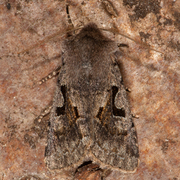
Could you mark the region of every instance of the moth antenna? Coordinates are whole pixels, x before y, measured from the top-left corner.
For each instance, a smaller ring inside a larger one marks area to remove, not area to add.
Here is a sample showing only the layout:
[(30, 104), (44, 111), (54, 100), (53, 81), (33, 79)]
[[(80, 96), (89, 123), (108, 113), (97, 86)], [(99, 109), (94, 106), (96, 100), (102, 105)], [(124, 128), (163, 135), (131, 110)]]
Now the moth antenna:
[(19, 55), (27, 52), (32, 49), (37, 47), (54, 38), (60, 34), (62, 34), (60, 37), (66, 36), (64, 35), (67, 34), (67, 33), (75, 31), (77, 29), (74, 29), (74, 27), (70, 17), (69, 10), (69, 5), (70, 4), (66, 3), (66, 10), (68, 21), (68, 22), (70, 25), (69, 30), (62, 33), (62, 30), (60, 30), (57, 32), (49, 36), (48, 36), (44, 39), (39, 41), (38, 43), (34, 44), (26, 49), (17, 53)]
[(131, 40), (132, 41), (133, 41), (138, 44), (139, 44), (144, 47), (150, 50), (152, 50), (162, 54), (164, 54), (164, 53), (155, 49), (148, 47), (150, 46), (145, 43), (141, 42), (140, 42), (132, 38), (127, 35), (121, 33), (116, 29), (112, 28), (114, 29), (109, 29), (99, 28), (100, 30), (107, 31), (118, 34), (126, 38)]
[[(79, 30), (83, 28), (84, 27), (80, 27), (78, 28), (74, 28), (67, 31), (63, 32), (61, 30), (49, 36), (48, 36), (44, 39), (39, 41), (38, 43), (34, 44), (28, 48), (24, 50), (17, 53), (18, 55), (28, 52), (28, 51), (37, 47), (52, 39), (61, 34), (60, 38), (61, 37), (62, 37), (69, 33), (71, 33), (77, 30)], [(130, 39), (130, 40), (135, 42), (135, 43), (139, 44), (143, 47), (148, 48), (146, 49), (152, 50), (159, 53), (164, 54), (164, 53), (155, 49), (148, 47), (150, 46), (145, 43), (141, 42), (140, 42), (130, 37), (129, 36), (122, 33), (117, 30), (118, 29), (112, 28), (114, 29), (110, 28), (110, 29), (99, 28), (100, 30), (107, 31), (118, 34), (126, 38)]]
[(23, 53), (25, 53), (32, 49), (33, 49), (41, 45), (55, 37), (59, 35), (60, 34), (64, 34), (60, 36), (62, 37), (66, 34), (61, 32), (63, 31), (61, 30), (57, 32), (49, 36), (48, 36), (44, 39), (39, 41), (38, 43), (34, 44), (28, 48), (24, 50), (17, 53), (19, 55)]
[(61, 30), (49, 36), (48, 36), (44, 39), (39, 41), (38, 43), (34, 44), (28, 48), (24, 50), (17, 53), (19, 55), (27, 52), (30, 51), (30, 50), (35, 48), (41, 45), (54, 38), (60, 34), (62, 34), (60, 37), (62, 37), (66, 35), (67, 33), (75, 31), (84, 28), (82, 27), (78, 27), (80, 28), (76, 28), (72, 30), (73, 29), (64, 32), (64, 33), (61, 32)]

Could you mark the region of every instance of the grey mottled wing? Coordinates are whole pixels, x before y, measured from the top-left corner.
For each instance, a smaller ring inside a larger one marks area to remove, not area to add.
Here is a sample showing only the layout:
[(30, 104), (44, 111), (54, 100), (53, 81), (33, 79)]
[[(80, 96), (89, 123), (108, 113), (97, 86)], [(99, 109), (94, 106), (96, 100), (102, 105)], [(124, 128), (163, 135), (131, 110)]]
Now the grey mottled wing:
[(99, 111), (94, 122), (94, 142), (91, 148), (93, 155), (99, 160), (106, 165), (109, 165), (115, 168), (118, 168), (125, 171), (133, 171), (137, 168), (139, 155), (137, 140), (137, 136), (132, 117), (130, 110), (129, 104), (127, 100), (125, 88), (122, 84), (121, 79), (121, 75), (119, 70), (117, 64), (115, 64), (111, 66), (112, 68), (112, 73), (117, 77), (117, 81), (112, 85), (108, 91), (109, 97), (105, 106), (103, 107), (99, 107)]
[(50, 123), (50, 128), (48, 138), (48, 142), (45, 153), (47, 166), (51, 169), (59, 169), (68, 167), (73, 165), (77, 163), (83, 155), (84, 153), (84, 146), (81, 141), (82, 135), (78, 132), (78, 128), (75, 122), (77, 118), (78, 114), (76, 107), (73, 107), (70, 100), (68, 93), (67, 87), (65, 85), (61, 85), (61, 83), (57, 83), (57, 88), (55, 92), (56, 92), (54, 97), (53, 108), (51, 112)]

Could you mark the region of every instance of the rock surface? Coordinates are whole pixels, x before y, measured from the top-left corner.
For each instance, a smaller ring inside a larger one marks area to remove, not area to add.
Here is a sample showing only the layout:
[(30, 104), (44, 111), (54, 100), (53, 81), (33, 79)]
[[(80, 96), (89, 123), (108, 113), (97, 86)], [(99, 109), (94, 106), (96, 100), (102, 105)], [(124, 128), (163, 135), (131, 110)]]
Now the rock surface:
[[(129, 94), (129, 99), (132, 109), (132, 113), (138, 115), (139, 119), (134, 120), (138, 135), (138, 139), (140, 154), (140, 163), (136, 172), (132, 174), (113, 171), (104, 179), (112, 180), (119, 179), (137, 180), (142, 179), (148, 180), (152, 179), (173, 180), (180, 179), (180, 106), (180, 1), (174, 1), (170, 0), (164, 1), (151, 0), (147, 1), (139, 0), (125, 0), (121, 1), (115, 0), (111, 1), (95, 0), (88, 1), (84, 0), (74, 0), (72, 1), (66, 1), (69, 5), (69, 12), (72, 22), (75, 27), (79, 27), (90, 22), (94, 22), (100, 27), (106, 29), (115, 27), (122, 33), (129, 36), (138, 42), (142, 41), (148, 44), (152, 48), (162, 52), (161, 53), (151, 50), (120, 35), (104, 32), (108, 36), (119, 43), (127, 44), (130, 48), (123, 48), (126, 57), (122, 59), (122, 72), (126, 86), (132, 90)], [(18, 0), (3, 1), (0, 4), (0, 15), (1, 19), (0, 30), (1, 34), (0, 55), (0, 117), (1, 121), (0, 130), (0, 179), (4, 180), (19, 179), (24, 180), (31, 179), (35, 180), (46, 179), (72, 179), (74, 175), (68, 172), (57, 173), (48, 170), (44, 162), (44, 151), (47, 139), (48, 117), (39, 122), (35, 120), (40, 113), (52, 100), (56, 79), (49, 80), (41, 85), (36, 84), (38, 81), (47, 75), (61, 64), (61, 43), (63, 39), (62, 35), (67, 29), (68, 20), (67, 18), (65, 1), (49, 0), (44, 1)], [(61, 35), (55, 37), (40, 44), (40, 41), (57, 32)], [(28, 48), (28, 53), (17, 54)], [(98, 173), (95, 179), (101, 178)], [(107, 7), (106, 3), (110, 3), (110, 8)], [(94, 178), (93, 174), (88, 179)]]

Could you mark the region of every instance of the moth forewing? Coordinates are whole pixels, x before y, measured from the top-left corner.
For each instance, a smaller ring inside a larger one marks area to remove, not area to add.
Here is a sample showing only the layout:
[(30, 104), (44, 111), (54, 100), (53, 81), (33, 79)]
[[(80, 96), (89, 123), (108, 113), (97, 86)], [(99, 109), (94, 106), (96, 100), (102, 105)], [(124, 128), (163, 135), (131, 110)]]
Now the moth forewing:
[(90, 23), (83, 28), (80, 32), (69, 39), (66, 39), (63, 44), (63, 57), (64, 63), (59, 74), (57, 85), (54, 97), (53, 106), (50, 119), (50, 128), (48, 137), (48, 141), (45, 154), (47, 165), (50, 169), (76, 168), (85, 161), (89, 159), (103, 167), (108, 167), (130, 172), (135, 170), (137, 168), (138, 164), (139, 153), (137, 143), (137, 137), (125, 89), (122, 83), (122, 77), (116, 60), (112, 60), (112, 55), (117, 53), (118, 49), (116, 43), (104, 36), (94, 23)]

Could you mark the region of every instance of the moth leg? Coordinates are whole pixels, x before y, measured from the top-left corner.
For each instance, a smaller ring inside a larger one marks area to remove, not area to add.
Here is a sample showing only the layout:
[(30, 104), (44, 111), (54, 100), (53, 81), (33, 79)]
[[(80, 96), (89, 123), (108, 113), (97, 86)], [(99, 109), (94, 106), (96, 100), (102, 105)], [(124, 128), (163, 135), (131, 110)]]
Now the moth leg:
[(132, 114), (132, 117), (138, 119), (139, 119), (139, 116), (135, 114)]
[(131, 92), (131, 89), (127, 87), (125, 88), (126, 92)]
[(49, 114), (52, 108), (52, 106), (49, 106), (47, 107), (43, 110), (42, 110), (41, 114), (35, 119), (39, 122), (41, 122), (42, 118)]
[(117, 45), (119, 48), (124, 47), (128, 48), (130, 47), (126, 44), (122, 43), (118, 43)]
[(66, 1), (66, 12), (68, 21), (66, 22), (68, 22), (67, 27), (67, 37), (70, 36), (75, 35), (74, 25), (71, 19), (69, 8), (70, 5), (68, 4), (71, 3)]
[(68, 28), (73, 29), (74, 27), (74, 26), (71, 19), (69, 11), (69, 5), (66, 1), (66, 10), (68, 21), (69, 26), (71, 26)]
[[(140, 117), (137, 115), (132, 113), (132, 115), (131, 113), (132, 117), (138, 119)], [(131, 89), (127, 87), (125, 88), (126, 92), (130, 93), (131, 91)]]
[(106, 0), (102, 0), (101, 2), (104, 8), (107, 13), (108, 14), (113, 17), (117, 17), (118, 15), (117, 11), (114, 6), (110, 1)]
[(50, 73), (45, 77), (41, 79), (38, 83), (39, 84), (41, 84), (54, 77), (58, 76), (58, 75), (60, 71), (61, 67), (60, 65), (57, 69)]

